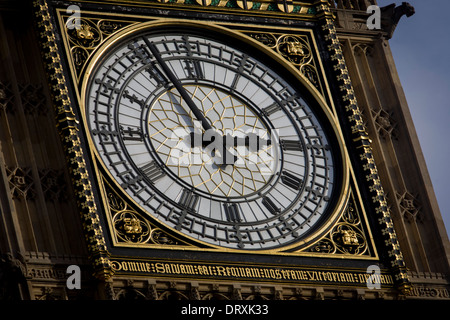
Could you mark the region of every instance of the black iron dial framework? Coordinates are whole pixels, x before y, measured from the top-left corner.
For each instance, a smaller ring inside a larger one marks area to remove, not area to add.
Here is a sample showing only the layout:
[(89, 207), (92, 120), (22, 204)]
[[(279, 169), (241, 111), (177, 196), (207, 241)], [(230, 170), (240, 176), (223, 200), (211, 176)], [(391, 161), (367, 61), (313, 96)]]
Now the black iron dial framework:
[[(289, 73), (247, 42), (196, 28), (184, 29), (174, 27), (136, 33), (120, 39), (103, 52), (92, 71), (86, 87), (84, 112), (92, 143), (95, 147), (97, 156), (116, 184), (148, 214), (170, 228), (209, 245), (242, 250), (279, 249), (296, 243), (322, 225), (333, 209), (333, 204), (342, 187), (339, 177), (340, 150), (329, 121), (318, 104), (306, 96), (301, 84), (283, 75)], [(231, 153), (236, 158), (226, 166), (220, 163), (225, 153)], [(212, 148), (217, 139), (225, 147), (221, 150)], [(204, 143), (205, 137), (212, 132), (217, 138), (206, 138), (211, 144)], [(194, 144), (193, 138), (202, 137), (200, 143)], [(232, 144), (226, 144), (226, 137), (231, 137)], [(257, 138), (249, 143), (248, 136)]]

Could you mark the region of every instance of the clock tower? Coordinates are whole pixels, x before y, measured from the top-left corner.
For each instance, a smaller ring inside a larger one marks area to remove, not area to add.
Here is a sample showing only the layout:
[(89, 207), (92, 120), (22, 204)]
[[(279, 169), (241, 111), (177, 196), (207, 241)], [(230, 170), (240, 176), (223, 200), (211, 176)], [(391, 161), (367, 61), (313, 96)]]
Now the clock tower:
[(36, 0), (19, 9), (14, 1), (0, 1), (0, 122), (0, 206), (2, 221), (0, 228), (0, 297), (8, 299), (101, 299), (186, 300), (449, 299), (449, 243), (388, 44), (400, 17), (415, 13), (410, 5), (381, 7), (381, 29), (368, 30), (366, 8), (375, 1), (249, 1), (245, 0), (197, 1), (70, 1)]

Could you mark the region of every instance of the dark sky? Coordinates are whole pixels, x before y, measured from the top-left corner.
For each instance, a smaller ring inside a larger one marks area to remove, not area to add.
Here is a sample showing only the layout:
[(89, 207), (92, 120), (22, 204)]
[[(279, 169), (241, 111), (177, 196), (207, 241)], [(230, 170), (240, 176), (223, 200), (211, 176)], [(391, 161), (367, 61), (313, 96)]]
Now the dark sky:
[[(450, 21), (448, 14), (450, 10), (450, 0), (408, 0), (410, 4), (415, 7), (416, 14), (408, 18), (403, 16), (398, 25), (390, 44), (396, 65), (408, 103), (432, 181), (443, 219), (447, 229), (447, 233), (450, 234), (450, 106)], [(378, 6), (383, 6), (393, 3), (400, 5), (402, 1), (378, 0)]]

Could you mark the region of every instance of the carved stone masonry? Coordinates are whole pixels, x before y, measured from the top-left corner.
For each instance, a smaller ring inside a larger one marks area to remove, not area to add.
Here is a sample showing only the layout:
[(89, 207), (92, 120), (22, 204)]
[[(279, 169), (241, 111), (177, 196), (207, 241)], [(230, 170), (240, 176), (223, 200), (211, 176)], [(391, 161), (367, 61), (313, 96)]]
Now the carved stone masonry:
[(3, 110), (9, 112), (13, 112), (13, 111), (14, 103), (13, 105), (14, 96), (11, 90), (11, 85), (7, 83), (1, 82), (0, 83), (0, 110)]
[[(18, 88), (19, 92), (20, 100), (26, 114), (46, 114), (48, 110), (46, 102), (46, 98), (43, 92), (42, 85), (35, 85), (27, 83), (18, 83)], [(15, 102), (15, 98), (11, 84), (0, 82), (0, 110), (4, 110), (10, 113), (14, 113), (16, 106)]]
[(382, 109), (378, 110), (380, 111), (371, 110), (372, 116), (373, 116), (378, 134), (385, 139), (389, 138), (394, 139), (398, 138), (397, 137), (397, 124), (395, 120), (393, 118), (392, 113), (388, 113), (388, 112)]
[(48, 110), (46, 102), (46, 98), (43, 92), (42, 85), (24, 84), (19, 84), (19, 91), (22, 103), (25, 113), (30, 114), (40, 114), (45, 115)]
[(9, 183), (11, 194), (13, 199), (34, 199), (36, 195), (35, 187), (33, 179), (31, 173), (31, 168), (26, 168), (14, 167), (16, 168), (7, 167), (6, 171)]
[(65, 200), (67, 197), (67, 193), (64, 175), (61, 171), (56, 170), (52, 169), (43, 169), (39, 171), (39, 175), (42, 189), (46, 200), (51, 201)]
[[(9, 183), (11, 194), (13, 199), (22, 199), (31, 200), (36, 197), (36, 186), (32, 174), (32, 169), (27, 167), (23, 168), (17, 167), (7, 167), (6, 171)], [(42, 169), (38, 171), (41, 186), (46, 200), (52, 201), (65, 200), (67, 195), (63, 173), (57, 170), (51, 169)]]
[(404, 219), (409, 222), (417, 222), (421, 220), (420, 211), (421, 207), (415, 196), (410, 193), (406, 191), (402, 193), (397, 192), (396, 196), (397, 198), (397, 202), (401, 210), (401, 213)]

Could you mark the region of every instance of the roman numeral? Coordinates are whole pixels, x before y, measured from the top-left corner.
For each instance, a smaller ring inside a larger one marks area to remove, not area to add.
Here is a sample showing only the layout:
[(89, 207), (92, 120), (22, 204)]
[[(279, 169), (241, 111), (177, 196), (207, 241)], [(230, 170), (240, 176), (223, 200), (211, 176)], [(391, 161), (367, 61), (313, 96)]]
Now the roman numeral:
[(266, 196), (262, 199), (262, 203), (271, 213), (275, 215), (281, 212), (281, 209), (278, 207), (276, 205), (271, 199)]
[(325, 149), (326, 151), (330, 150), (330, 146), (328, 145), (322, 145), (317, 143), (315, 140), (313, 144), (306, 144), (306, 148), (309, 149), (314, 149), (316, 151), (316, 155), (320, 155)]
[(185, 60), (185, 64), (186, 64), (185, 68), (188, 72), (188, 78), (197, 80), (200, 79), (204, 79), (203, 71), (199, 61), (195, 60)]
[(109, 140), (109, 136), (117, 136), (118, 134), (118, 132), (116, 131), (111, 131), (107, 129), (105, 125), (102, 125), (101, 128), (101, 130), (95, 129), (92, 130), (93, 135), (99, 135), (103, 136), (104, 140), (108, 141)]
[(189, 37), (186, 35), (182, 35), (183, 43), (180, 44), (180, 48), (182, 48), (186, 49), (187, 56), (191, 57), (191, 59), (186, 59), (185, 62), (186, 66), (185, 68), (188, 72), (188, 77), (192, 79), (203, 79), (204, 77), (203, 71), (200, 63), (198, 60), (192, 59), (194, 53), (191, 51), (200, 45), (196, 43), (191, 44), (189, 41)]
[(262, 113), (267, 116), (269, 116), (275, 113), (276, 112), (281, 110), (281, 106), (277, 103), (273, 103), (273, 104), (267, 107), (262, 109)]
[(110, 78), (107, 82), (106, 80), (105, 82), (98, 78), (93, 81), (97, 84), (101, 84), (99, 85), (103, 86), (103, 93), (108, 93), (108, 90), (110, 90), (116, 93), (119, 93), (120, 91), (119, 89), (115, 88), (111, 79)]
[(143, 135), (141, 129), (142, 128), (135, 128), (127, 127), (127, 129), (124, 129), (123, 126), (120, 126), (120, 132), (122, 136), (123, 140), (143, 141)]
[(165, 174), (157, 163), (153, 161), (151, 161), (139, 168), (143, 175), (149, 179), (153, 183), (157, 180), (165, 176)]
[(239, 208), (236, 203), (227, 204), (227, 203), (223, 205), (224, 207), (226, 217), (229, 222), (237, 223), (242, 221), (241, 216), (240, 218)]
[[(126, 182), (122, 183), (121, 186), (124, 190), (125, 189), (132, 187), (135, 189), (138, 189), (138, 187), (137, 183), (141, 181), (142, 181), (143, 177), (142, 176), (138, 176), (134, 178), (130, 178), (129, 174), (128, 176), (124, 176), (126, 180)], [(122, 174), (119, 174), (120, 176), (126, 173), (128, 172), (126, 172)]]
[(303, 151), (303, 148), (301, 142), (298, 140), (280, 140), (280, 142), (281, 146), (284, 151)]
[(129, 100), (129, 101), (133, 103), (137, 103), (141, 108), (143, 108), (145, 104), (145, 101), (141, 99), (138, 98), (135, 94), (131, 95), (130, 95), (128, 90), (124, 90), (123, 96)]
[(195, 194), (190, 190), (186, 189), (183, 189), (179, 200), (178, 203), (182, 208), (191, 211), (196, 212), (195, 208), (199, 200), (199, 196)]
[(281, 177), (282, 183), (289, 187), (294, 189), (296, 190), (300, 190), (303, 180), (298, 177), (286, 171), (284, 171), (281, 173)]
[(230, 87), (231, 87), (232, 91), (236, 89), (238, 82), (244, 72), (245, 68), (250, 66), (252, 65), (248, 64), (248, 60), (249, 56), (245, 54), (244, 54), (241, 59), (241, 60), (238, 61), (238, 58), (235, 58), (235, 62), (236, 60), (239, 64), (239, 66), (236, 71), (238, 71), (237, 72)]
[[(298, 104), (294, 101), (297, 97), (296, 95), (292, 95), (279, 101), (280, 102), (275, 102), (267, 107), (262, 109), (263, 114), (267, 116), (269, 116), (282, 109), (282, 107), (289, 105), (294, 105)], [(293, 111), (295, 111), (300, 107), (294, 107)], [(283, 89), (287, 91), (287, 88)], [(284, 95), (288, 95), (287, 93)]]

